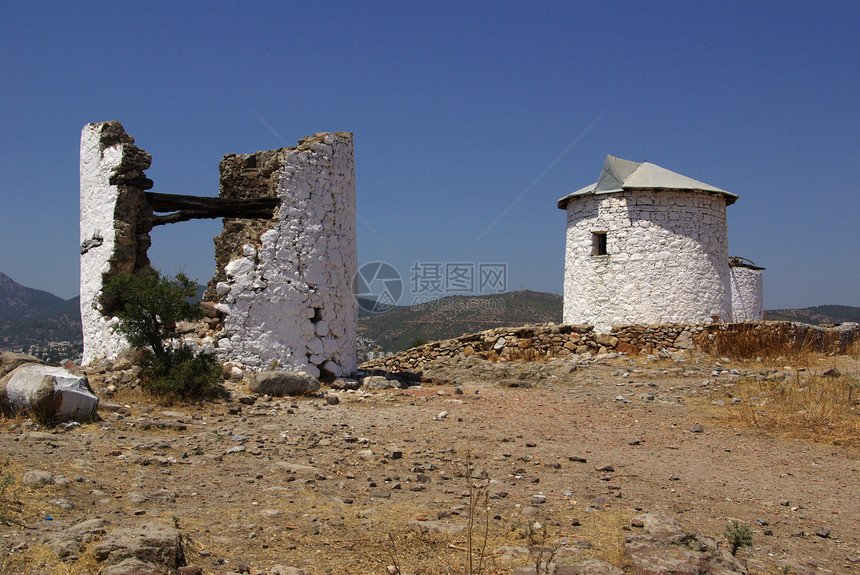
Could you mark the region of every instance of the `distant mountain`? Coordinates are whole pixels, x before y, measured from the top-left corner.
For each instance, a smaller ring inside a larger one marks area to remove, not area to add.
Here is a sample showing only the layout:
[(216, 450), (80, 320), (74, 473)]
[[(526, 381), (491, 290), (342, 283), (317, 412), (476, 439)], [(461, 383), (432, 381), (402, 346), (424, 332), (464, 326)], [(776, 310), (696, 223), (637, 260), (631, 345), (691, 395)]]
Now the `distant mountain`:
[(381, 314), (370, 315), (365, 313), (360, 314), (358, 325), (359, 334), (374, 340), (385, 351), (400, 351), (419, 339), (430, 341), (455, 337), (496, 327), (516, 326), (531, 323), (561, 322), (563, 299), (561, 295), (524, 290), (495, 295), (479, 296), (455, 296), (443, 298), (418, 306), (408, 307), (400, 306)]
[(789, 309), (767, 310), (765, 316), (767, 320), (776, 321), (792, 321), (812, 324), (816, 325), (827, 324), (835, 324), (847, 322), (855, 322), (860, 323), (860, 307), (845, 306), (837, 305), (823, 305), (800, 309)]
[(82, 351), (82, 332), (78, 297), (65, 300), (48, 292), (22, 286), (0, 271), (0, 350), (21, 351), (35, 355), (47, 361), (59, 361), (78, 358)]
[(29, 288), (17, 283), (6, 275), (0, 272), (0, 327), (4, 327), (12, 323), (28, 318), (55, 312), (62, 312), (68, 305), (68, 301), (45, 291)]

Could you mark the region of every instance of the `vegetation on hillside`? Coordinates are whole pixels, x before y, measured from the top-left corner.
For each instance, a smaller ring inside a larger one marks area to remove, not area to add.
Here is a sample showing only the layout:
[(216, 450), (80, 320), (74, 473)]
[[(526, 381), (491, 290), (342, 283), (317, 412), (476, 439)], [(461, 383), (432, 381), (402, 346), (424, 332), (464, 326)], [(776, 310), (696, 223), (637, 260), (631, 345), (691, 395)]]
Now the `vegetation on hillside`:
[(563, 300), (561, 295), (528, 291), (517, 291), (497, 295), (475, 296), (455, 296), (439, 299), (425, 304), (408, 307), (397, 307), (386, 313), (375, 315), (366, 315), (359, 318), (359, 333), (376, 341), (386, 351), (399, 351), (411, 346), (417, 339), (430, 341), (450, 338), (498, 327), (509, 327), (532, 323), (561, 322)]
[(766, 310), (765, 315), (766, 319), (770, 321), (787, 321), (807, 323), (815, 325), (830, 324), (837, 324), (847, 322), (856, 322), (860, 323), (860, 307), (837, 305), (823, 305), (800, 309), (788, 309)]

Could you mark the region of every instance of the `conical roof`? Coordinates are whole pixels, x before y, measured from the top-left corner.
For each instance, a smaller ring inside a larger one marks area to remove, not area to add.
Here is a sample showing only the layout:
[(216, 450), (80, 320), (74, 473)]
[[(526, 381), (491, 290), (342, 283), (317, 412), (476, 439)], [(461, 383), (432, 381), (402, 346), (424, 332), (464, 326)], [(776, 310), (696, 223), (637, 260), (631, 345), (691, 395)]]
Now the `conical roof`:
[(591, 194), (605, 194), (618, 192), (628, 189), (672, 189), (696, 191), (702, 191), (720, 194), (725, 196), (727, 205), (732, 205), (739, 197), (721, 189), (671, 171), (648, 162), (638, 163), (607, 155), (599, 180), (591, 185), (582, 188), (560, 199), (557, 206), (561, 209), (565, 209), (569, 200), (575, 197)]

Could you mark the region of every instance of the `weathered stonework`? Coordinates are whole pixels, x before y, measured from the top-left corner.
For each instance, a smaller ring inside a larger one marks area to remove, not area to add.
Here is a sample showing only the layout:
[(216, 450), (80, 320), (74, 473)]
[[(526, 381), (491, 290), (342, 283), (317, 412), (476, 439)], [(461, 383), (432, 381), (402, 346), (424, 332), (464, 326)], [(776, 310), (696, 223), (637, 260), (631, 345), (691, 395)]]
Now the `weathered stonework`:
[(87, 124), (82, 130), (80, 165), (80, 206), (81, 278), (80, 302), (84, 344), (83, 364), (87, 364), (100, 357), (112, 357), (129, 346), (124, 338), (110, 329), (115, 320), (105, 313), (111, 304), (101, 299), (101, 290), (104, 279), (111, 274), (134, 271), (149, 264), (147, 253), (152, 212), (145, 200), (144, 190), (151, 186), (143, 171), (150, 166), (151, 156), (133, 144), (135, 140), (126, 133), (119, 121)]
[[(188, 340), (220, 358), (253, 370), (273, 369), (305, 371), (315, 376), (342, 376), (355, 372), (357, 303), (350, 288), (357, 268), (353, 142), (352, 133), (323, 133), (301, 140), (298, 146), (246, 155), (226, 155), (221, 163), (221, 187), (219, 205), (232, 208), (197, 208), (199, 198), (191, 198), (193, 208), (166, 208), (187, 204), (188, 197), (145, 193), (153, 184), (143, 173), (152, 160), (115, 121), (84, 126), (81, 144), (81, 308), (84, 333), (84, 365), (103, 357), (113, 358), (129, 344), (111, 329), (115, 322), (101, 288), (108, 275), (134, 271), (148, 265), (149, 232), (153, 225), (200, 217), (224, 217), (224, 230), (216, 239), (216, 271), (204, 298), (205, 319)], [(274, 197), (278, 206), (262, 215), (238, 209), (232, 200), (255, 200)], [(181, 210), (168, 216), (154, 216), (150, 201), (158, 211)]]
[[(564, 284), (564, 323), (593, 323), (598, 332), (607, 332), (613, 325), (630, 324), (698, 323), (709, 321), (716, 315), (721, 321), (731, 321), (731, 312), (725, 199), (717, 194), (683, 190), (626, 190), (618, 193), (585, 196), (567, 204), (567, 242)], [(606, 233), (606, 255), (593, 255), (593, 235), (596, 231)]]
[(223, 331), (218, 334), (217, 351), (220, 358), (256, 369), (288, 369), (305, 371), (315, 376), (337, 376), (350, 374), (356, 370), (356, 335), (357, 305), (351, 290), (352, 279), (358, 269), (355, 236), (355, 186), (352, 134), (340, 132), (320, 134), (301, 140), (298, 147), (242, 156), (229, 155), (221, 162), (222, 196), (231, 197), (238, 193), (267, 195), (274, 194), (280, 199), (280, 207), (271, 221), (249, 223), (225, 219), (223, 232), (216, 240), (217, 271), (206, 297), (219, 301), (217, 308), (224, 314)]
[[(275, 150), (263, 151), (245, 155), (227, 154), (219, 164), (220, 182), (219, 197), (232, 199), (277, 198), (286, 156), (286, 149), (281, 148)], [(271, 220), (239, 218), (223, 218), (223, 231), (214, 240), (216, 269), (214, 277), (210, 280), (204, 298), (208, 301), (218, 301), (214, 286), (227, 280), (225, 268), (233, 259), (243, 256), (243, 248), (245, 244), (259, 245), (261, 235), (277, 223), (277, 211)]]
[(761, 267), (749, 272), (740, 264), (733, 273), (728, 254), (726, 207), (736, 201), (737, 195), (646, 162), (638, 163), (607, 156), (599, 180), (560, 199), (557, 207), (566, 210), (567, 220), (563, 318), (566, 323), (591, 323), (598, 332), (608, 332), (613, 325), (724, 322), (762, 319)]

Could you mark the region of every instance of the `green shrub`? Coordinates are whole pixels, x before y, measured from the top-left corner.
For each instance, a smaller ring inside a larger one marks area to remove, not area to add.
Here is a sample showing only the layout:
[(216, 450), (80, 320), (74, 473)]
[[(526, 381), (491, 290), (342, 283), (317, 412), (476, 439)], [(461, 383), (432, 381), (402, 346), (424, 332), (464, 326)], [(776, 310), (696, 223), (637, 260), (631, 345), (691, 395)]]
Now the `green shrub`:
[(144, 364), (140, 374), (142, 388), (148, 392), (173, 399), (193, 400), (216, 395), (220, 389), (222, 378), (222, 367), (213, 355), (203, 353), (195, 354), (186, 344), (179, 347), (168, 349), (162, 357), (152, 355)]
[(148, 348), (154, 353), (143, 362), (140, 377), (143, 390), (171, 399), (196, 399), (216, 394), (221, 380), (222, 368), (213, 355), (196, 354), (186, 345), (178, 342), (175, 323), (199, 319), (203, 315), (199, 305), (189, 300), (196, 295), (196, 283), (183, 274), (177, 274), (173, 279), (148, 266), (136, 273), (124, 273), (110, 276), (105, 283), (102, 301), (105, 310), (120, 320), (114, 329), (124, 336), (133, 348)]
[(753, 532), (749, 524), (735, 520), (731, 520), (725, 527), (724, 535), (731, 548), (732, 555), (735, 555), (737, 550), (742, 547), (752, 547)]

